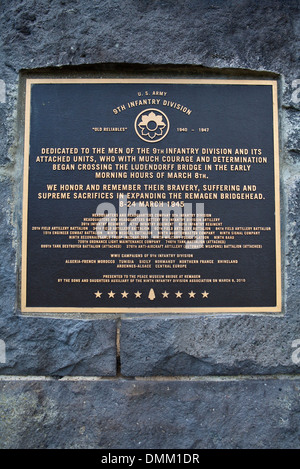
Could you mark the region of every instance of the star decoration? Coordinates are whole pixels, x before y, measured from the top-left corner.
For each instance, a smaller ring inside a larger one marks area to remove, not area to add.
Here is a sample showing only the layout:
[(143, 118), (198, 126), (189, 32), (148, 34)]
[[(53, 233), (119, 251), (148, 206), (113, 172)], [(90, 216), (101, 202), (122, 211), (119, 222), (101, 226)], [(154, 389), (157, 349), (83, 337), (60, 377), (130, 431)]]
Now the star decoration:
[(169, 294), (169, 293), (165, 291), (165, 292), (162, 293), (163, 298), (168, 298)]
[(101, 298), (102, 292), (99, 292), (99, 289), (98, 291), (94, 293), (96, 298)]
[(176, 297), (177, 298), (181, 298), (181, 297), (183, 293), (179, 291), (175, 293)]
[(209, 293), (205, 291), (203, 292), (202, 293), (202, 297), (204, 298), (208, 298)]
[(114, 298), (115, 294), (116, 293), (111, 290), (108, 294), (109, 298)]
[(190, 298), (195, 298), (196, 293), (192, 291), (188, 293)]
[(142, 293), (138, 291), (134, 293), (136, 298), (141, 298), (142, 294)]
[(123, 298), (127, 298), (129, 293), (124, 290), (125, 291), (121, 293), (122, 297)]

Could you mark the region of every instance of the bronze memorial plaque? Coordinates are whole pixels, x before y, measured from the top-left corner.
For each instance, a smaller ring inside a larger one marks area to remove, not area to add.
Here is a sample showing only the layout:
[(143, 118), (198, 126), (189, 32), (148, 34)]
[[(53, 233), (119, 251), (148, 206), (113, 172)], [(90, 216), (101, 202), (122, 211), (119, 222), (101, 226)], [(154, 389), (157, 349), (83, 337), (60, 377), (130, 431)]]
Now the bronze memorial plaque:
[(21, 312), (150, 313), (275, 313), (281, 310), (280, 218), (277, 83), (273, 80), (197, 79), (26, 79), (25, 121)]

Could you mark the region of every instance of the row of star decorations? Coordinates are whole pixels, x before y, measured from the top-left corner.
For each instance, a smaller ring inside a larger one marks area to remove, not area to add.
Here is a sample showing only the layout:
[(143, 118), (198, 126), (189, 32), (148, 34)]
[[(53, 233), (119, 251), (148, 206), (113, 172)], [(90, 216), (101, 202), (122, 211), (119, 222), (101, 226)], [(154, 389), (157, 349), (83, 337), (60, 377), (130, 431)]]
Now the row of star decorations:
[[(134, 292), (135, 298), (141, 298), (143, 293), (139, 291), (135, 291), (137, 292)], [(98, 291), (94, 293), (96, 298), (101, 298), (103, 293), (98, 290)], [(122, 298), (128, 298), (129, 294), (130, 293), (125, 291), (121, 292)], [(183, 294), (184, 293), (178, 290), (175, 294), (176, 298), (181, 298)], [(108, 297), (110, 298), (114, 298), (116, 294), (116, 293), (111, 290), (112, 291), (108, 292)], [(188, 294), (190, 298), (195, 298), (197, 292), (191, 291)], [(170, 293), (166, 291), (165, 290), (162, 294), (163, 299), (164, 298), (168, 298)], [(201, 292), (202, 296), (202, 298), (208, 298), (209, 292), (203, 291), (205, 292)], [(155, 296), (151, 298), (154, 299)]]

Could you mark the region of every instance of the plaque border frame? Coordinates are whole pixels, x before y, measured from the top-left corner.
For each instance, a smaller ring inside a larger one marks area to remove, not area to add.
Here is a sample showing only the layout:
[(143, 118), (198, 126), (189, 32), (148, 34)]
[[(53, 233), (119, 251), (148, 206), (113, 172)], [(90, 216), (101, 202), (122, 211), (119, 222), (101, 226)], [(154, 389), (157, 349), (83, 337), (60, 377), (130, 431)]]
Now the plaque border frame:
[[(282, 313), (281, 248), (280, 207), (280, 180), (279, 157), (279, 129), (278, 106), (278, 87), (277, 80), (273, 79), (205, 78), (140, 78), (25, 78), (25, 103), (23, 179), (22, 216), (21, 270), (21, 291), (20, 295), (21, 301), (20, 308), (22, 313), (69, 313), (122, 314), (134, 313), (139, 314), (170, 314), (175, 313), (202, 314), (217, 313), (221, 314), (228, 313), (241, 313), (245, 314), (258, 313)], [(80, 84), (89, 83), (94, 84), (101, 83), (105, 84), (113, 83), (160, 84), (203, 84), (226, 85), (251, 85), (272, 86), (273, 122), (274, 168), (275, 226), (275, 250), (276, 272), (276, 306), (261, 307), (144, 307), (31, 307), (26, 305), (27, 287), (27, 254), (28, 216), (29, 163), (30, 141), (31, 85), (36, 84), (67, 84), (76, 83)]]

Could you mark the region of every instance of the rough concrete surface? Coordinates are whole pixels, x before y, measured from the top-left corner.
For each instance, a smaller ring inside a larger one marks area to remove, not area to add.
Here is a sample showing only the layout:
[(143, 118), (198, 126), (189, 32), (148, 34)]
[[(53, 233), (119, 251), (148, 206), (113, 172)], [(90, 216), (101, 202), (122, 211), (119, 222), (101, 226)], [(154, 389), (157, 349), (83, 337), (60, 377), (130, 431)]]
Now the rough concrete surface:
[(299, 420), (300, 406), (299, 397), (300, 379), (240, 380), (208, 381), (159, 381), (155, 380), (131, 381), (121, 380), (85, 381), (24, 381), (2, 382), (0, 388), (0, 404), (3, 417), (0, 422), (1, 448), (28, 449), (32, 448), (57, 449), (182, 449), (248, 449), (297, 448), (299, 444)]
[[(299, 117), (300, 103), (299, 46), (300, 26), (299, 1), (211, 0), (98, 0), (1, 0), (0, 12), (0, 338), (6, 345), (5, 364), (0, 358), (0, 448), (299, 448), (299, 363), (294, 342), (300, 339), (299, 253), (300, 165)], [(65, 317), (21, 316), (19, 312), (20, 243), (22, 184), (22, 157), (24, 91), (19, 77), (29, 72), (51, 76), (88, 76), (148, 74), (173, 76), (271, 76), (278, 79), (279, 87), (282, 266), (284, 310), (282, 316), (260, 315), (194, 315), (99, 317), (69, 315)]]

